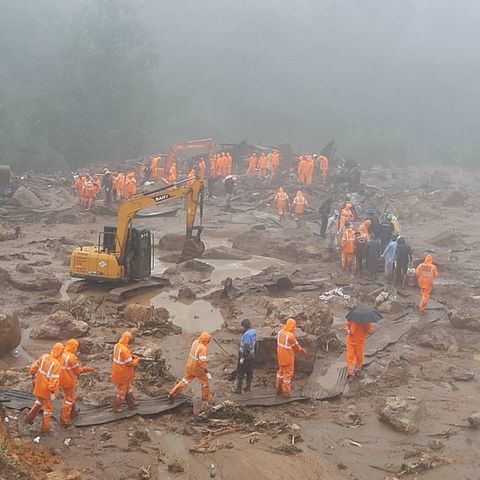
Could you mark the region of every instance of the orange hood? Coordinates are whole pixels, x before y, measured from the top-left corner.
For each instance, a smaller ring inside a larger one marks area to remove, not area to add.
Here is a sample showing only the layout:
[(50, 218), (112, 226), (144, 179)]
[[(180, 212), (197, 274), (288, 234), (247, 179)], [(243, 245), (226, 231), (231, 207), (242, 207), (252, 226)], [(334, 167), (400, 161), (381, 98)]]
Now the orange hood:
[(79, 343), (78, 340), (74, 339), (71, 339), (66, 342), (64, 350), (66, 352), (75, 354), (77, 351), (79, 347)]
[(433, 257), (431, 255), (427, 255), (425, 259), (425, 264), (430, 265), (433, 263)]
[(291, 333), (294, 333), (296, 328), (296, 320), (292, 318), (289, 318), (286, 323), (283, 329)]
[(129, 331), (125, 331), (121, 336), (121, 337), (118, 343), (129, 346), (128, 345), (132, 342), (133, 339), (133, 336), (131, 332)]
[(202, 332), (198, 339), (199, 342), (206, 345), (209, 343), (212, 337), (212, 335), (208, 332)]
[(60, 359), (64, 350), (64, 345), (61, 343), (55, 343), (51, 351), (51, 354), (54, 358), (59, 359)]
[(278, 191), (279, 192), (283, 193), (284, 191), (284, 190), (281, 186)]

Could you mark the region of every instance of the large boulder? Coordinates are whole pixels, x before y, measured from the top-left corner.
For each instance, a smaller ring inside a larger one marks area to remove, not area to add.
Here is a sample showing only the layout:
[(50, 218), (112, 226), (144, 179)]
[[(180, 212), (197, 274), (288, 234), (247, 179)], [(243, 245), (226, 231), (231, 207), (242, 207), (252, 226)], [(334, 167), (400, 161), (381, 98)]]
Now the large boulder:
[(379, 420), (388, 425), (395, 431), (407, 434), (414, 434), (418, 432), (418, 428), (416, 424), (420, 419), (422, 407), (423, 406), (415, 401), (416, 400), (405, 399), (395, 396), (388, 396), (384, 401), (380, 409)]
[(453, 327), (458, 328), (476, 331), (480, 331), (480, 318), (477, 312), (461, 311), (456, 309), (448, 312), (448, 317), (450, 322)]
[(297, 325), (306, 333), (318, 336), (324, 336), (329, 334), (333, 319), (333, 315), (330, 307), (326, 304), (317, 300), (307, 298), (302, 300), (292, 297), (284, 298), (269, 298), (266, 307), (266, 319), (270, 321), (279, 321), (283, 323), (289, 318), (293, 318), (297, 321)]
[(21, 328), (18, 316), (15, 312), (9, 315), (5, 314), (0, 314), (0, 357), (7, 354), (13, 350), (18, 347), (21, 341)]
[(185, 235), (173, 233), (169, 233), (162, 236), (158, 241), (158, 247), (164, 250), (181, 251), (183, 247), (185, 240)]
[(40, 325), (33, 328), (30, 334), (30, 337), (36, 339), (59, 340), (67, 340), (73, 337), (83, 337), (89, 332), (89, 325), (83, 321), (75, 319), (71, 313), (64, 311), (59, 311), (48, 316)]
[(15, 192), (11, 198), (12, 203), (21, 207), (32, 209), (41, 208), (43, 205), (42, 201), (31, 191), (24, 186), (20, 186)]

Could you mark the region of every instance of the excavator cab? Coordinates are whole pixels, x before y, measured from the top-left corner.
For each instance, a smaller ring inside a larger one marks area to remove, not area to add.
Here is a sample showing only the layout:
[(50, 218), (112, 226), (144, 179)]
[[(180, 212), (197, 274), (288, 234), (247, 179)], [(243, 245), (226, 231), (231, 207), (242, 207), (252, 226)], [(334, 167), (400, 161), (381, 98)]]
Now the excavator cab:
[[(154, 245), (154, 237), (151, 231), (144, 226), (130, 227), (127, 242), (125, 260), (125, 265), (126, 276), (131, 279), (142, 279), (150, 276), (153, 268), (154, 256), (153, 257)], [(116, 244), (117, 228), (113, 226), (105, 226), (103, 234), (100, 235), (99, 243), (102, 247), (103, 252), (111, 253), (115, 253)]]

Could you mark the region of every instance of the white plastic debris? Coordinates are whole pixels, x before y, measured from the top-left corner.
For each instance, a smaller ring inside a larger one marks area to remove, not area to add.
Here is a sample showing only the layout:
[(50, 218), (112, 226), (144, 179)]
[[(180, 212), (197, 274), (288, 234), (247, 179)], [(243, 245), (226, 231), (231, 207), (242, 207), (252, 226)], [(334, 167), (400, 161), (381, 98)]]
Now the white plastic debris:
[(39, 442), (40, 444), (40, 436), (38, 436), (34, 438), (33, 441), (33, 442), (38, 444)]
[(4, 420), (5, 423), (9, 423), (9, 421), (10, 421), (8, 417), (5, 417)]
[(322, 301), (327, 301), (336, 296), (342, 298), (346, 300), (350, 300), (351, 299), (351, 295), (344, 293), (343, 288), (344, 287), (339, 287), (341, 288), (336, 288), (329, 291), (325, 292), (318, 297)]
[(63, 443), (64, 443), (65, 446), (70, 447), (71, 445), (71, 443), (72, 439), (70, 438), (66, 438)]

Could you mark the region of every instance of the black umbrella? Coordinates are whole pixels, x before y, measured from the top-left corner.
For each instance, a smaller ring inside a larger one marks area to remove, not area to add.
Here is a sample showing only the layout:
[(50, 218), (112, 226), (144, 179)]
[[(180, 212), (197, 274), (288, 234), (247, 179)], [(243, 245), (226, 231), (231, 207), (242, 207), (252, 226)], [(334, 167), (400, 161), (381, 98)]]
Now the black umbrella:
[(346, 319), (350, 322), (360, 324), (375, 323), (384, 318), (377, 310), (373, 308), (369, 308), (357, 307), (349, 312), (346, 316)]

